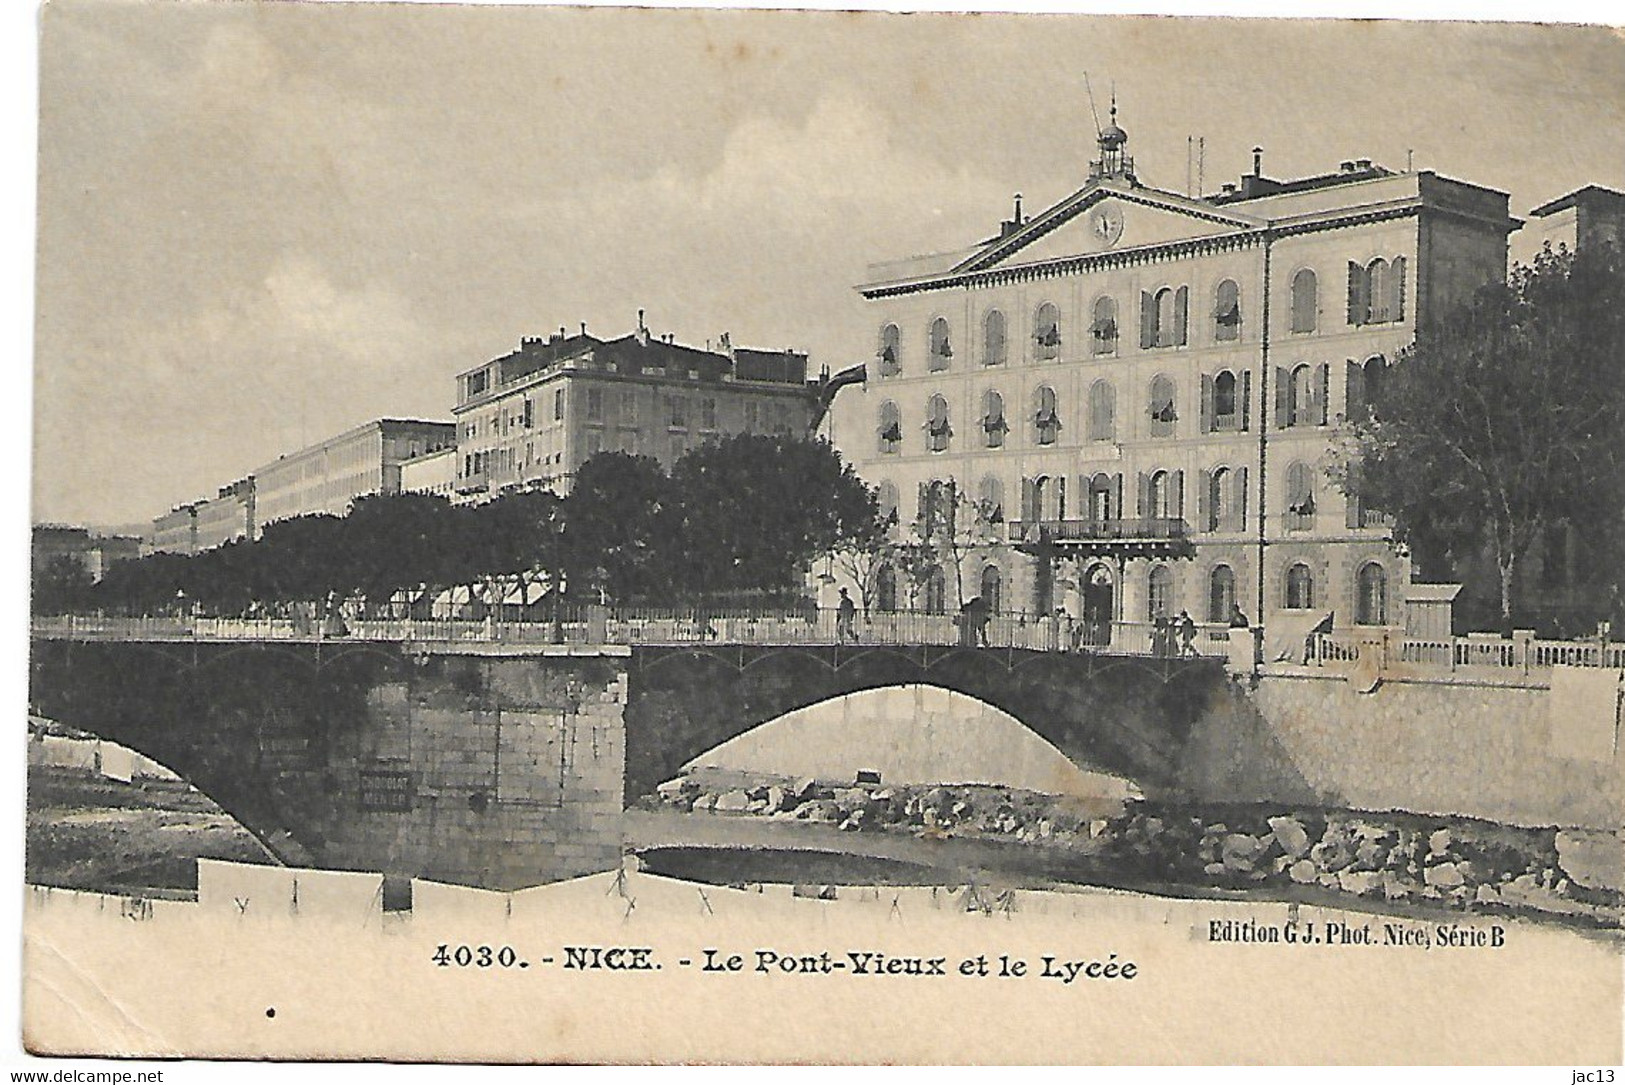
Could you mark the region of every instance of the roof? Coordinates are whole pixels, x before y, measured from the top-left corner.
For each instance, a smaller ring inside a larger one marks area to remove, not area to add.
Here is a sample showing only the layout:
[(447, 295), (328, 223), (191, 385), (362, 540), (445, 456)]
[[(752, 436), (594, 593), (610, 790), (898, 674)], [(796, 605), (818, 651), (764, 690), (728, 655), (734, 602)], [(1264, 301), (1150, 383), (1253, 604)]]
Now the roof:
[(1446, 602), (1454, 600), (1462, 588), (1462, 584), (1440, 584), (1412, 583), (1406, 587), (1406, 598), (1408, 602)]
[(1625, 193), (1598, 185), (1592, 184), (1572, 191), (1532, 210), (1530, 215), (1542, 217), (1565, 210), (1582, 202), (1614, 202), (1625, 206)]
[(1280, 181), (1258, 175), (1243, 175), (1239, 190), (1202, 197), (1205, 201), (1219, 205), (1242, 202), (1267, 196), (1301, 192), (1397, 175), (1392, 171), (1378, 165), (1373, 164), (1365, 167), (1349, 169), (1287, 181)]

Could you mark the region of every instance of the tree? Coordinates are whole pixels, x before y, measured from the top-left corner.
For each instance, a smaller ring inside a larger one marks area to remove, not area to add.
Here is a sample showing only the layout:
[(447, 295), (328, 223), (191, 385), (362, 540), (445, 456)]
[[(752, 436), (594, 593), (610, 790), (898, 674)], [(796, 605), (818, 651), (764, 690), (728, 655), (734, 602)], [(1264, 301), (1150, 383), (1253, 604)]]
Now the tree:
[(1517, 266), (1506, 283), (1491, 283), (1432, 327), (1426, 328), (1366, 396), (1372, 416), (1353, 425), (1351, 437), (1336, 453), (1332, 474), (1344, 491), (1395, 517), (1395, 539), (1408, 545), (1422, 568), (1457, 568), (1486, 548), (1498, 573), (1502, 626), (1511, 628), (1519, 564), (1542, 535), (1564, 520), (1584, 526), (1617, 547), (1625, 499), (1625, 269), (1617, 248), (1601, 246), (1578, 254), (1545, 250), (1532, 266)]
[(83, 608), (90, 596), (92, 588), (92, 578), (83, 561), (69, 554), (58, 554), (36, 568), (33, 583), (32, 612), (39, 615), (48, 615), (72, 613)]
[(599, 590), (612, 599), (624, 601), (658, 592), (667, 581), (660, 559), (666, 538), (661, 534), (670, 497), (668, 481), (655, 459), (618, 452), (595, 454), (578, 468), (565, 510), (566, 524), (563, 534), (565, 571), (574, 585)]
[(685, 454), (672, 472), (676, 536), (684, 585), (697, 594), (724, 592), (779, 592), (798, 589), (806, 566), (817, 557), (843, 550), (879, 547), (887, 528), (875, 494), (826, 440), (744, 434), (709, 443)]

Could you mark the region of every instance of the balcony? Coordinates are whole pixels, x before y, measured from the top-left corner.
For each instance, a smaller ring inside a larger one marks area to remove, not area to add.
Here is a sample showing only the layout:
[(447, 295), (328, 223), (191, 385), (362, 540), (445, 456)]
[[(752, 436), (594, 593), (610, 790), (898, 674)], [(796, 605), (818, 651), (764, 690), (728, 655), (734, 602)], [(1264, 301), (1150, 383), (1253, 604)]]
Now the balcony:
[(1182, 518), (1143, 517), (1118, 519), (1050, 519), (1034, 521), (1013, 521), (1008, 524), (1008, 537), (1022, 552), (1033, 553), (1065, 552), (1071, 555), (1108, 554), (1125, 558), (1140, 557), (1173, 557), (1188, 556), (1193, 552), (1188, 524)]

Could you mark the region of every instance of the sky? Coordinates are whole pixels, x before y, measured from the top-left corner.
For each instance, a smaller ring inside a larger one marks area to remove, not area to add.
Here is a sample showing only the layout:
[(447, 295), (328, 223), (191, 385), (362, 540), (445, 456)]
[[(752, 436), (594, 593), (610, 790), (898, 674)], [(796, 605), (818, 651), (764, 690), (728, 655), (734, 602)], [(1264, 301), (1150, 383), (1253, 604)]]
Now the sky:
[(867, 359), (873, 334), (855, 285), (870, 262), (965, 246), (994, 232), (1018, 190), (1032, 213), (1082, 185), (1095, 140), (1086, 75), (1102, 117), (1114, 87), (1142, 182), (1183, 191), (1188, 136), (1205, 136), (1207, 191), (1247, 170), (1256, 143), (1271, 177), (1307, 176), (1357, 157), (1437, 172), (1509, 192), (1514, 215), (1589, 182), (1625, 189), (1625, 33), (1600, 27), (1102, 17), (276, 4), (142, 4), (55, 0), (41, 20), (33, 519), (106, 525), (137, 522), (204, 495), (283, 453), (375, 417), (450, 418), (454, 374), (563, 326), (609, 337), (630, 332), (642, 307), (653, 330), (698, 346), (728, 330), (737, 345), (801, 348), (834, 370)]

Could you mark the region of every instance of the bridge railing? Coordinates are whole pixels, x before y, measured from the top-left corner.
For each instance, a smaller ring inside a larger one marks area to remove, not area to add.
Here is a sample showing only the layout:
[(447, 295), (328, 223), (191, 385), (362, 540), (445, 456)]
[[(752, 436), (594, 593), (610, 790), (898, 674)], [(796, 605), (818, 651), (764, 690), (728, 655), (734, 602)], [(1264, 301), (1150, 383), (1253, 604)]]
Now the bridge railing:
[(983, 646), (1050, 651), (1099, 651), (1121, 654), (1175, 656), (1190, 654), (1221, 657), (1229, 654), (1229, 630), (1221, 625), (1199, 625), (1188, 648), (1176, 632), (1141, 622), (1090, 623), (1056, 615), (1009, 612), (989, 615), (984, 623), (954, 615), (907, 611), (858, 613), (848, 629), (842, 629), (836, 609), (587, 608), (570, 610), (557, 619), (517, 621), (388, 618), (295, 620), (272, 618), (62, 616), (35, 618), (32, 631), (37, 637), (100, 640), (347, 640), (538, 644), (819, 644)]
[(1344, 667), (1357, 663), (1364, 654), (1376, 653), (1382, 666), (1401, 664), (1413, 669), (1445, 671), (1474, 670), (1527, 673), (1560, 665), (1625, 669), (1625, 644), (1604, 642), (1595, 638), (1572, 641), (1540, 640), (1525, 630), (1509, 638), (1486, 634), (1425, 638), (1403, 637), (1392, 631), (1373, 629), (1315, 634), (1306, 661), (1315, 666)]

